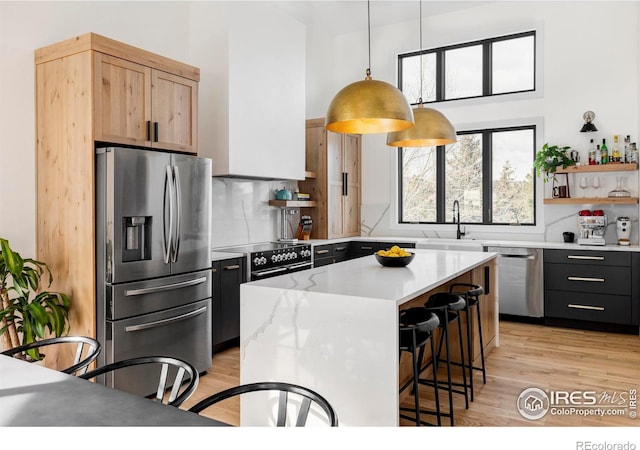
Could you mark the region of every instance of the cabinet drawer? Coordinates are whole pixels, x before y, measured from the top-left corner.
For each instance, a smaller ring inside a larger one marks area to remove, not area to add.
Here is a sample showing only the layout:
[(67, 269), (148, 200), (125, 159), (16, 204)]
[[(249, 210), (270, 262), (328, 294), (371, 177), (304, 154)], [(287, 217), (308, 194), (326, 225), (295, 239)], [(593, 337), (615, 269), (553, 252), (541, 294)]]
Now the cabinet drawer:
[(576, 250), (566, 250), (544, 249), (544, 259), (545, 263), (563, 263), (570, 264), (597, 265), (630, 266), (631, 262), (631, 256), (630, 252), (616, 251)]
[(544, 268), (544, 283), (545, 289), (580, 292), (612, 294), (617, 295), (630, 295), (631, 291), (631, 271), (630, 267), (615, 266), (600, 266), (576, 264), (553, 264), (545, 263)]
[(326, 245), (322, 245), (314, 246), (313, 252), (313, 256), (314, 260), (323, 258), (327, 258), (333, 255), (333, 244), (324, 244)]
[(334, 258), (332, 257), (328, 257), (330, 258), (323, 258), (315, 259), (313, 264), (313, 268), (320, 267), (335, 263), (334, 262)]
[(357, 241), (352, 243), (353, 253), (354, 257), (360, 257), (374, 254), (379, 248), (377, 242), (369, 242)]
[(571, 319), (621, 324), (631, 324), (631, 300), (630, 296), (567, 292), (548, 290), (545, 293), (545, 317)]
[(344, 261), (350, 259), (350, 245), (347, 241), (343, 243), (339, 243), (333, 244), (332, 252), (335, 262), (339, 262)]

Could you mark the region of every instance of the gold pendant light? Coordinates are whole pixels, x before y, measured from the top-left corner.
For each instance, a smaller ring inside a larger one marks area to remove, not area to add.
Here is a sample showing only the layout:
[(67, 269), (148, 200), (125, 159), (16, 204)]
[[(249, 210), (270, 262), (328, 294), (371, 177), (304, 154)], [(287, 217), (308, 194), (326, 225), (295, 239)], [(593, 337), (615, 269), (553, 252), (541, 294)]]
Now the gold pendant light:
[[(422, 52), (420, 55), (420, 96), (417, 107), (413, 109), (415, 121), (415, 125), (411, 128), (400, 131), (392, 132), (387, 135), (387, 145), (397, 147), (417, 147), (436, 146), (450, 144), (457, 141), (456, 132), (449, 120), (441, 113), (435, 109), (424, 107), (422, 99), (423, 80), (422, 57)], [(420, 48), (423, 49), (422, 40), (422, 1), (420, 1)]]
[(337, 93), (330, 104), (326, 118), (326, 129), (334, 132), (360, 134), (383, 133), (402, 130), (412, 127), (414, 119), (411, 107), (400, 90), (385, 82), (371, 79), (371, 61), (370, 28), (370, 4), (368, 0), (367, 5), (368, 9), (369, 67), (366, 71), (365, 80), (350, 84)]

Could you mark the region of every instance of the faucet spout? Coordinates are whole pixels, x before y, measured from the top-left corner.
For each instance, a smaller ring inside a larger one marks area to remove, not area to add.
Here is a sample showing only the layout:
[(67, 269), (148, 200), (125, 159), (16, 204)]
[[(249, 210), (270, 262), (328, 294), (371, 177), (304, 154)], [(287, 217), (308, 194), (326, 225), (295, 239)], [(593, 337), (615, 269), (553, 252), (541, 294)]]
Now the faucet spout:
[(454, 200), (453, 205), (453, 220), (457, 227), (456, 232), (456, 239), (459, 239), (466, 234), (464, 231), (461, 231), (460, 222), (460, 207), (459, 202), (458, 200)]

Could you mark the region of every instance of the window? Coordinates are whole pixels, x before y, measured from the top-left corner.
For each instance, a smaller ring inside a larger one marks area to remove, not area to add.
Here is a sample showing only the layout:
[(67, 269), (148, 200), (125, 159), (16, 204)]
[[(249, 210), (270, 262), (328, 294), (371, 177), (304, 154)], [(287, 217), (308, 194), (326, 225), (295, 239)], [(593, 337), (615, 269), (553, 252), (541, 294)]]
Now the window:
[(420, 96), (420, 57), (422, 53), (423, 103), (431, 102), (498, 95), (535, 90), (535, 30), (522, 33), (404, 54), (398, 56), (399, 78), (399, 87), (412, 104), (417, 104)]
[(448, 146), (416, 148), (402, 148), (399, 153), (400, 189), (399, 223), (452, 223), (452, 207), (454, 200), (460, 201), (460, 221), (469, 224), (502, 225), (516, 224), (523, 225), (535, 225), (535, 180), (532, 163), (535, 153), (535, 125), (459, 132), (457, 142)]

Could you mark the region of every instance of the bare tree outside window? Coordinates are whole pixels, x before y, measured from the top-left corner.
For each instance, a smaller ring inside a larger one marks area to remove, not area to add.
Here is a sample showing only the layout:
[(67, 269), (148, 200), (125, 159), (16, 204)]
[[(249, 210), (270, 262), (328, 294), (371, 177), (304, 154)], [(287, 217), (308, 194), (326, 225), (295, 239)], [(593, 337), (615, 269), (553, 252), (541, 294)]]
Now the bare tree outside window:
[(483, 223), (482, 184), (482, 134), (466, 134), (458, 137), (458, 142), (447, 146), (445, 153), (445, 202), (447, 214), (445, 220), (447, 222), (453, 222), (449, 207), (457, 199), (460, 204), (460, 218), (462, 222), (473, 223)]

